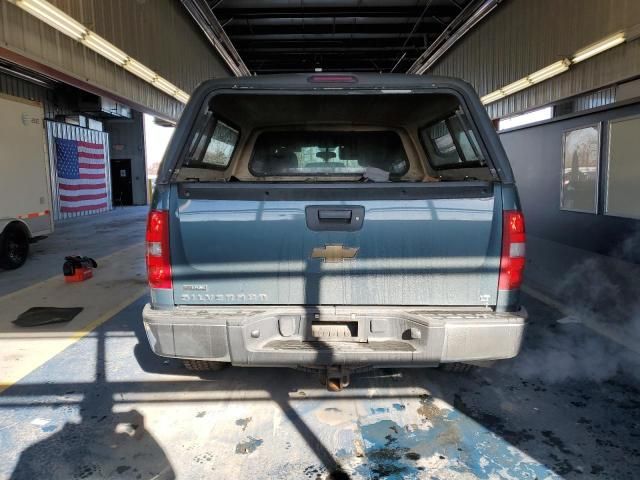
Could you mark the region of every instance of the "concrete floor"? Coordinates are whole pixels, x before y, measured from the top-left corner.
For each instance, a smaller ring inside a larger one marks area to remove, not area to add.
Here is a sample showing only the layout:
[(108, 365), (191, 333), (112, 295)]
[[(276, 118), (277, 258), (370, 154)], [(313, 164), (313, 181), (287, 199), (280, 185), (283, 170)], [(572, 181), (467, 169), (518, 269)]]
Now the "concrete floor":
[(10, 272), (0, 271), (0, 297), (61, 273), (65, 256), (74, 255), (88, 256), (97, 259), (119, 251), (129, 246), (144, 242), (144, 223), (148, 206), (136, 207), (117, 208), (105, 215), (97, 215), (65, 220), (56, 223), (54, 233), (47, 238), (31, 245), (29, 259), (21, 269)]
[[(632, 374), (636, 355), (585, 328), (582, 323), (527, 295), (524, 300), (532, 320), (521, 356), (463, 376), (432, 369), (385, 369), (354, 376), (350, 388), (340, 393), (327, 393), (314, 376), (293, 370), (232, 368), (199, 376), (184, 371), (178, 362), (153, 356), (141, 326), (141, 309), (147, 300), (144, 292), (135, 301), (128, 301), (124, 292), (103, 289), (110, 304), (99, 305), (75, 332), (75, 318), (68, 327), (42, 327), (20, 333), (22, 344), (68, 336), (74, 341), (45, 359), (25, 356), (32, 370), (0, 393), (0, 478), (26, 479), (43, 478), (79, 479), (108, 478), (137, 479), (335, 479), (567, 478), (640, 479), (640, 391), (637, 377)], [(111, 222), (117, 214), (130, 234), (104, 230), (96, 256), (116, 253), (109, 258), (118, 273), (136, 286), (140, 267), (131, 267), (130, 253), (143, 232), (144, 211), (126, 210), (91, 222)], [(33, 306), (31, 293), (19, 290), (0, 298), (0, 305)], [(45, 289), (87, 304), (92, 296), (64, 290), (64, 284), (47, 281)], [(85, 223), (65, 224), (68, 245), (86, 235)], [(0, 311), (0, 342), (15, 331), (9, 329), (4, 307)], [(2, 378), (17, 366), (0, 356)], [(0, 272), (0, 281), (10, 285), (12, 272)], [(128, 246), (121, 256), (114, 249)]]

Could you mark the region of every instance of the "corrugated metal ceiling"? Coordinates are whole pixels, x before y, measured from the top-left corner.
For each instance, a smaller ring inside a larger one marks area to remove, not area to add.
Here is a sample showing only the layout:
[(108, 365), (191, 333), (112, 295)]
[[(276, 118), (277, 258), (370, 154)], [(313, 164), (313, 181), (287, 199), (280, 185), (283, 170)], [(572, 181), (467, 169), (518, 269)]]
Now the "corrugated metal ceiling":
[(199, 0), (208, 3), (242, 58), (252, 72), (259, 74), (310, 71), (320, 67), (325, 71), (405, 72), (418, 57), (468, 5), (478, 0), (329, 0), (272, 0), (268, 2), (257, 0)]

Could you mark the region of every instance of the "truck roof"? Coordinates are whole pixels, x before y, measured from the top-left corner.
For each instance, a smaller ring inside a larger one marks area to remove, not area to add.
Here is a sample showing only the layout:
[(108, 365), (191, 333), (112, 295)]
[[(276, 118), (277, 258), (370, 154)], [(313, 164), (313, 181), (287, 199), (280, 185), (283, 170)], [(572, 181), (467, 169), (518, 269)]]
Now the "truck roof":
[(202, 83), (194, 93), (201, 89), (206, 90), (221, 88), (316, 88), (330, 85), (352, 88), (402, 88), (406, 89), (432, 87), (451, 87), (475, 96), (475, 91), (471, 85), (464, 81), (453, 77), (425, 75), (384, 73), (380, 74), (370, 73), (326, 72), (309, 72), (310, 73), (275, 74), (245, 77), (230, 77), (208, 80)]

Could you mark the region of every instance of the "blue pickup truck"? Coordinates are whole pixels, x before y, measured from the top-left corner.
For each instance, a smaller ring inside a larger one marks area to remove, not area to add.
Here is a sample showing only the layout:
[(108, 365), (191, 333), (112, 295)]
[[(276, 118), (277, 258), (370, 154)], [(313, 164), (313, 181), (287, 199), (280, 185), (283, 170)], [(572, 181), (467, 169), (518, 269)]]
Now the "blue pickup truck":
[(158, 355), (183, 359), (187, 369), (214, 369), (222, 365), (294, 367), (319, 371), (329, 388), (336, 390), (348, 385), (350, 372), (373, 367), (431, 367), (446, 365), (461, 369), (479, 362), (514, 357), (519, 351), (527, 316), (518, 299), (525, 259), (524, 222), (511, 169), (493, 127), (475, 92), (465, 83), (451, 78), (405, 75), (362, 75), (320, 73), (221, 79), (204, 83), (194, 92), (182, 116), (160, 169), (147, 226), (147, 264), (151, 298), (142, 315), (152, 349)]

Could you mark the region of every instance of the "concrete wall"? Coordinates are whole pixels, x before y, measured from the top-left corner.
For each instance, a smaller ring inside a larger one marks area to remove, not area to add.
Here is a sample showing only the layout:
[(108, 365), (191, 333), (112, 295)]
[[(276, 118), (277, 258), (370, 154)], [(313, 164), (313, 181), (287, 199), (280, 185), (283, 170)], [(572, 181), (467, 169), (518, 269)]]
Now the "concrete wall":
[[(621, 244), (640, 231), (640, 220), (603, 215), (603, 202), (605, 189), (604, 174), (601, 173), (599, 214), (581, 213), (560, 210), (561, 169), (562, 155), (562, 135), (565, 130), (599, 122), (603, 122), (601, 142), (601, 168), (605, 163), (607, 152), (607, 120), (640, 114), (640, 103), (614, 108), (610, 108), (584, 115), (502, 133), (500, 137), (512, 164), (526, 218), (528, 235), (550, 241), (607, 255), (613, 254), (620, 255)], [(627, 259), (640, 262), (640, 251), (635, 258)], [(638, 179), (638, 190), (640, 193), (640, 179)]]
[[(570, 57), (575, 51), (618, 31), (640, 23), (640, 0), (504, 0), (491, 15), (458, 42), (428, 73), (460, 77), (471, 83), (482, 96), (565, 57)], [(530, 109), (631, 78), (640, 72), (640, 39), (617, 47), (571, 67), (569, 71), (488, 106), (490, 116), (495, 118)]]
[[(205, 79), (228, 76), (228, 72), (212, 47), (177, 0), (48, 0), (55, 5), (188, 93)], [(75, 41), (50, 27), (6, 0), (0, 0), (0, 56), (97, 94), (110, 96), (141, 110), (172, 120), (177, 119), (183, 108), (182, 104)]]
[(133, 205), (145, 205), (147, 201), (145, 150), (144, 141), (143, 116), (140, 112), (132, 111), (132, 119), (121, 119), (109, 120), (105, 122), (105, 130), (110, 134), (110, 157), (112, 160), (117, 159), (131, 159), (132, 179)]

